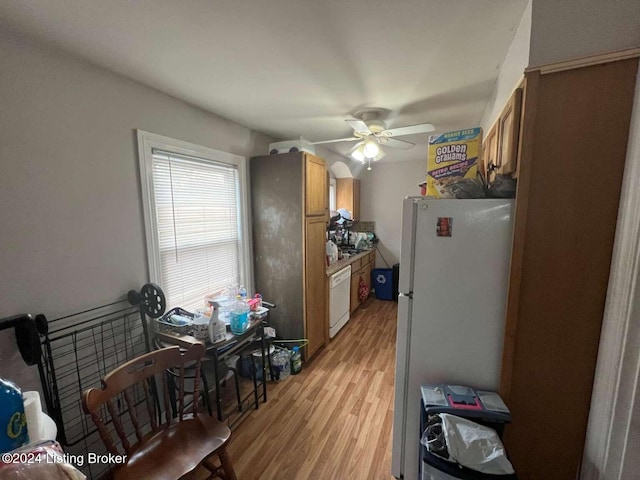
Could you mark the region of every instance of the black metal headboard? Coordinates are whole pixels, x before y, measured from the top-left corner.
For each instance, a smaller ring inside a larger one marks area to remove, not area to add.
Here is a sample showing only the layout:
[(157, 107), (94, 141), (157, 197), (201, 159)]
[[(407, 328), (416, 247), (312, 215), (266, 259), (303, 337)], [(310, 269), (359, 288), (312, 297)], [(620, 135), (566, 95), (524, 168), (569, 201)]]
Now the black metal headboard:
[[(57, 441), (71, 454), (107, 453), (94, 425), (82, 409), (81, 394), (91, 387), (100, 388), (102, 376), (125, 362), (150, 351), (149, 337), (147, 333), (147, 314), (154, 319), (164, 314), (165, 302), (162, 290), (155, 284), (145, 284), (139, 293), (131, 289), (125, 297), (114, 302), (51, 320), (41, 314), (34, 317), (28, 314), (17, 315), (0, 320), (0, 330), (15, 327), (17, 342), (23, 359), (27, 365), (37, 365), (39, 372), (47, 412), (55, 421), (58, 431)], [(93, 479), (105, 472), (107, 465), (85, 465), (80, 469)]]

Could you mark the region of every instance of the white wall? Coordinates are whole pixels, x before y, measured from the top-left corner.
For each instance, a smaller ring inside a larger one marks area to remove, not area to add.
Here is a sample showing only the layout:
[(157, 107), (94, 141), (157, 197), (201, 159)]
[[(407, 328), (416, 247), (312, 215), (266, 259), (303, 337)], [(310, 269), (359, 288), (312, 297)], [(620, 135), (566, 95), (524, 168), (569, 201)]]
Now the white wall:
[(524, 71), (529, 62), (531, 29), (532, 0), (529, 0), (513, 39), (512, 43), (502, 64), (490, 98), (486, 106), (479, 125), (482, 127), (485, 134), (487, 133), (500, 114), (512, 92), (523, 76)]
[(535, 66), (601, 53), (640, 46), (640, 1), (634, 0), (533, 0), (532, 17), (531, 44), (529, 64)]
[[(52, 318), (109, 302), (142, 285), (148, 279), (135, 130), (140, 129), (244, 156), (267, 152), (269, 139), (248, 129), (149, 88), (47, 49), (6, 32), (0, 32), (0, 162), (0, 317), (21, 313), (43, 313)], [(25, 387), (32, 388), (37, 385), (35, 367), (25, 368), (17, 351), (12, 330), (0, 333), (0, 376), (16, 380)]]
[(378, 248), (381, 254), (376, 256), (376, 267), (389, 267), (400, 261), (402, 201), (407, 196), (415, 196), (421, 194), (418, 185), (426, 179), (426, 151), (423, 159), (411, 162), (391, 162), (374, 164), (371, 171), (364, 170), (357, 176), (361, 181), (361, 199), (360, 204), (362, 220), (375, 222), (375, 233), (379, 238)]

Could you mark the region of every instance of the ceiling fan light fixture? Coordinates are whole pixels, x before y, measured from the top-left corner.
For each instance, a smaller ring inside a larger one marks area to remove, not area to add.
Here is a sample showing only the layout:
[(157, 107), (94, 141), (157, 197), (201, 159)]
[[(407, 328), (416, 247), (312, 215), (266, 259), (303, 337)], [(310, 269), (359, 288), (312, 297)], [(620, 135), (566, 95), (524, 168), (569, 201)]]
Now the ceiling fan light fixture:
[(374, 158), (377, 156), (380, 151), (379, 147), (375, 141), (369, 140), (364, 144), (363, 153), (366, 158)]
[(378, 154), (374, 157), (370, 159), (371, 161), (375, 162), (379, 160), (380, 160), (386, 156), (385, 152), (381, 149), (380, 149)]
[(360, 150), (356, 150), (351, 154), (352, 158), (353, 158), (356, 160), (364, 163), (365, 159), (364, 155)]

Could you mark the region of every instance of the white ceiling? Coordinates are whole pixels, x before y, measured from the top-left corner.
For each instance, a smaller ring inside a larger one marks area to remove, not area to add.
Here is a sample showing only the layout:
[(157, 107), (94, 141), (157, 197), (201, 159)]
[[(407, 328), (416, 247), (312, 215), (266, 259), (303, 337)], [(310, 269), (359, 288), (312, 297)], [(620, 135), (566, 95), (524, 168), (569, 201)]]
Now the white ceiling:
[[(106, 0), (5, 0), (0, 3), (0, 25), (31, 36), (74, 55), (278, 139), (303, 137), (315, 141), (350, 136), (351, 130), (343, 120), (360, 107), (380, 107), (390, 110), (389, 128), (425, 122), (434, 123), (438, 132), (478, 125), (498, 73), (528, 0)], [(407, 151), (388, 150), (385, 161), (425, 158), (428, 134), (402, 137), (419, 145)], [(334, 151), (345, 154), (352, 144), (331, 144)]]

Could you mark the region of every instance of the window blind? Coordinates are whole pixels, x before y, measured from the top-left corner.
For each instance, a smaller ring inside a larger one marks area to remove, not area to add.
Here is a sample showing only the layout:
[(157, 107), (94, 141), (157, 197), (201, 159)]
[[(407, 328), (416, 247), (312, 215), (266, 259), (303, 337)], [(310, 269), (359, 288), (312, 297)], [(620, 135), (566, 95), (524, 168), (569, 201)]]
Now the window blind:
[(240, 228), (238, 172), (236, 166), (155, 150), (152, 154), (153, 163), (152, 170), (157, 226), (157, 234), (161, 267), (161, 285), (166, 295), (168, 308), (179, 306), (191, 311), (204, 306), (204, 297), (229, 285), (240, 283)]

